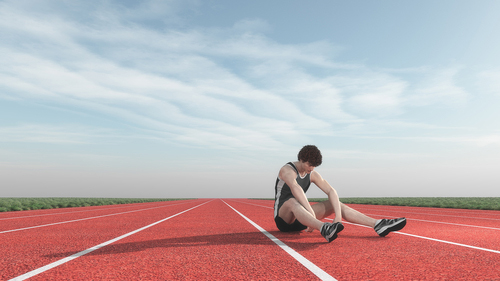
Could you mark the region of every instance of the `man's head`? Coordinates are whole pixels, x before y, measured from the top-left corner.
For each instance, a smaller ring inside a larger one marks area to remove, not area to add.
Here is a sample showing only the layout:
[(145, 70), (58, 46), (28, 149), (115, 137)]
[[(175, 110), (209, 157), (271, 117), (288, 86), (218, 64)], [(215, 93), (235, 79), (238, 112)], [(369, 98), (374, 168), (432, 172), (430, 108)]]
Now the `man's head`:
[(304, 162), (308, 162), (311, 166), (316, 167), (320, 166), (322, 162), (322, 156), (320, 151), (316, 146), (312, 145), (306, 145), (299, 151), (298, 156), (298, 160)]

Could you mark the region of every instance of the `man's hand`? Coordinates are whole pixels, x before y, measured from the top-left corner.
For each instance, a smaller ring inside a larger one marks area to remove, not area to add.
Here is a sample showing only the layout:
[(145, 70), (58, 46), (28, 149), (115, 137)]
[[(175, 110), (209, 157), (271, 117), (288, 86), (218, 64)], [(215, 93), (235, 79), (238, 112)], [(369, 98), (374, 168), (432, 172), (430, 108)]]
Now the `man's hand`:
[(313, 232), (314, 230), (314, 228), (308, 227), (307, 228), (305, 231), (306, 232)]

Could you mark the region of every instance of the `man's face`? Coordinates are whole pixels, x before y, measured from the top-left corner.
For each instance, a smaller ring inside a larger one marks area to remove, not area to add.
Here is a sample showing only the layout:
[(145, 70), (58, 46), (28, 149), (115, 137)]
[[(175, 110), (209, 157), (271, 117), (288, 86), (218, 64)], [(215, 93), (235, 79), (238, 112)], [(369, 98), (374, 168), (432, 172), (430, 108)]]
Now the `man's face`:
[(310, 163), (309, 162), (305, 162), (304, 165), (305, 170), (307, 174), (309, 174), (314, 170), (315, 166), (310, 165)]

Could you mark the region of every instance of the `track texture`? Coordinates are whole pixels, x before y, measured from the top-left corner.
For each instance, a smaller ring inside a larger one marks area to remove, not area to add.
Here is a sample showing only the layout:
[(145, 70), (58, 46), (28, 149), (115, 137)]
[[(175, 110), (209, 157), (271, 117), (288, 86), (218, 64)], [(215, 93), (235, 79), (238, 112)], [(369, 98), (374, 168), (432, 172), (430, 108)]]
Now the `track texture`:
[[(241, 199), (201, 199), (192, 200), (63, 209), (0, 213), (0, 281), (19, 277), (20, 281), (27, 272), (38, 271), (30, 280), (208, 280), (220, 279), (235, 280), (315, 280), (319, 277), (242, 217), (243, 215), (336, 280), (500, 280), (500, 211), (490, 211), (361, 205), (350, 206), (375, 218), (408, 217), (407, 226), (399, 233), (392, 233), (383, 238), (377, 236), (373, 229), (347, 223), (338, 239), (328, 244), (318, 231), (311, 233), (280, 233), (273, 222), (273, 201)], [(106, 242), (110, 243), (43, 271), (41, 268)]]

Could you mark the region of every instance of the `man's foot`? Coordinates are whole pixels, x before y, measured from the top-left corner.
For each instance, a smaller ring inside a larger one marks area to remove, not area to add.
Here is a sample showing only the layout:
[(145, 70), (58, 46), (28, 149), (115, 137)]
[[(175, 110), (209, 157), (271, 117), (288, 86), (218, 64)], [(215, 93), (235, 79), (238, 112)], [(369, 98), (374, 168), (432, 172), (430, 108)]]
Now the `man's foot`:
[(401, 230), (406, 224), (406, 218), (398, 218), (396, 219), (382, 219), (378, 221), (374, 228), (378, 235), (382, 237), (384, 237), (391, 232)]
[(335, 223), (331, 223), (325, 222), (321, 228), (320, 231), (322, 236), (329, 242), (330, 242), (334, 240), (339, 236), (337, 234), (343, 230), (344, 228), (343, 224), (340, 222)]

